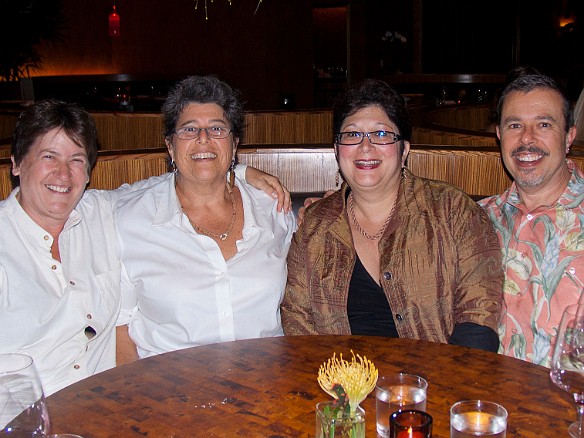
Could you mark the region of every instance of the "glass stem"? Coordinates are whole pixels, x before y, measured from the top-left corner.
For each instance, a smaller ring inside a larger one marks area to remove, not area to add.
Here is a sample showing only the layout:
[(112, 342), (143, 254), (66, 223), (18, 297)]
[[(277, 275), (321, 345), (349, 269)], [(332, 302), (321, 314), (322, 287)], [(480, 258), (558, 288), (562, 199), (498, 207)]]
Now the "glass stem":
[(584, 436), (582, 432), (583, 432), (584, 428), (584, 404), (578, 403), (577, 404), (577, 412), (578, 420), (577, 418), (579, 436), (582, 437)]

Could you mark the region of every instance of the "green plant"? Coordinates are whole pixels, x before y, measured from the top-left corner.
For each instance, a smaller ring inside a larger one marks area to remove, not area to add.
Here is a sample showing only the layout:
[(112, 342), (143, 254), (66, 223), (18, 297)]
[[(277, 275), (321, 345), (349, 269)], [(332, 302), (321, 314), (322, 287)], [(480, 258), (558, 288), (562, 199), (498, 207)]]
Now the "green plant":
[(338, 397), (332, 402), (318, 403), (317, 410), (322, 407), (322, 411), (318, 412), (317, 418), (319, 419), (317, 434), (317, 438), (361, 438), (365, 436), (365, 421), (364, 412), (361, 408), (357, 407), (355, 411), (351, 412), (349, 400), (347, 395), (341, 385), (335, 384), (332, 390)]
[(61, 40), (64, 21), (61, 8), (61, 0), (0, 0), (1, 17), (0, 22), (0, 81), (15, 81), (21, 78), (30, 76), (31, 71), (39, 68), (42, 63), (42, 58), (38, 51), (39, 45), (44, 42), (52, 42)]

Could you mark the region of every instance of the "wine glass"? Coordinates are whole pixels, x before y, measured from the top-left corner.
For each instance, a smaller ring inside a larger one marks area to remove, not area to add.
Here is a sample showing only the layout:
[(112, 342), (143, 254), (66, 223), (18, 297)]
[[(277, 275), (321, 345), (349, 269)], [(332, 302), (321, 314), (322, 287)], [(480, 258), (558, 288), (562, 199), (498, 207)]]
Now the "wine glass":
[(20, 437), (46, 437), (50, 432), (50, 424), (42, 388), (39, 377), (31, 357), (25, 354), (11, 353), (9, 354), (0, 354), (0, 435)]
[(573, 396), (578, 411), (578, 421), (570, 425), (569, 432), (572, 438), (584, 438), (584, 318), (584, 304), (575, 304), (567, 307), (564, 312), (558, 329), (550, 373), (552, 382)]

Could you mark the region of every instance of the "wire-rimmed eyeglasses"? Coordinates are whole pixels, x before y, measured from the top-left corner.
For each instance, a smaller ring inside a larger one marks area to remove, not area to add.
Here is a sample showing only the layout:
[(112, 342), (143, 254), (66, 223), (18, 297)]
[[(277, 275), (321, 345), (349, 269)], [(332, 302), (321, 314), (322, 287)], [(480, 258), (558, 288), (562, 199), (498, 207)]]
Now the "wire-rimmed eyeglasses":
[(378, 130), (380, 131), (362, 132), (351, 131), (338, 133), (336, 136), (336, 143), (342, 145), (348, 145), (352, 146), (361, 144), (364, 138), (367, 137), (372, 145), (388, 145), (393, 144), (403, 139), (401, 136), (392, 131)]
[(232, 130), (222, 126), (213, 126), (204, 128), (187, 126), (177, 129), (171, 133), (176, 134), (179, 139), (188, 140), (197, 139), (200, 135), (201, 131), (205, 131), (208, 137), (215, 139), (222, 139), (228, 137), (231, 131)]

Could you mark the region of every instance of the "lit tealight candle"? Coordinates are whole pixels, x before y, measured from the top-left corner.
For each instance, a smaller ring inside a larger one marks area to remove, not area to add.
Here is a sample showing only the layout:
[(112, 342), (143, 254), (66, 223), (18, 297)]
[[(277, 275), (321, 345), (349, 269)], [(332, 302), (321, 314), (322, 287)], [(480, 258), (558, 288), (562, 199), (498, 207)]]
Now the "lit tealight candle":
[(390, 417), (390, 436), (394, 438), (427, 438), (431, 437), (432, 425), (432, 417), (425, 412), (412, 410), (394, 412)]
[(468, 423), (469, 423), (478, 427), (484, 427), (488, 426), (492, 418), (492, 414), (476, 411), (471, 411), (466, 414)]
[(425, 438), (423, 433), (422, 432), (413, 430), (411, 426), (405, 431), (400, 431), (397, 436), (397, 438)]

